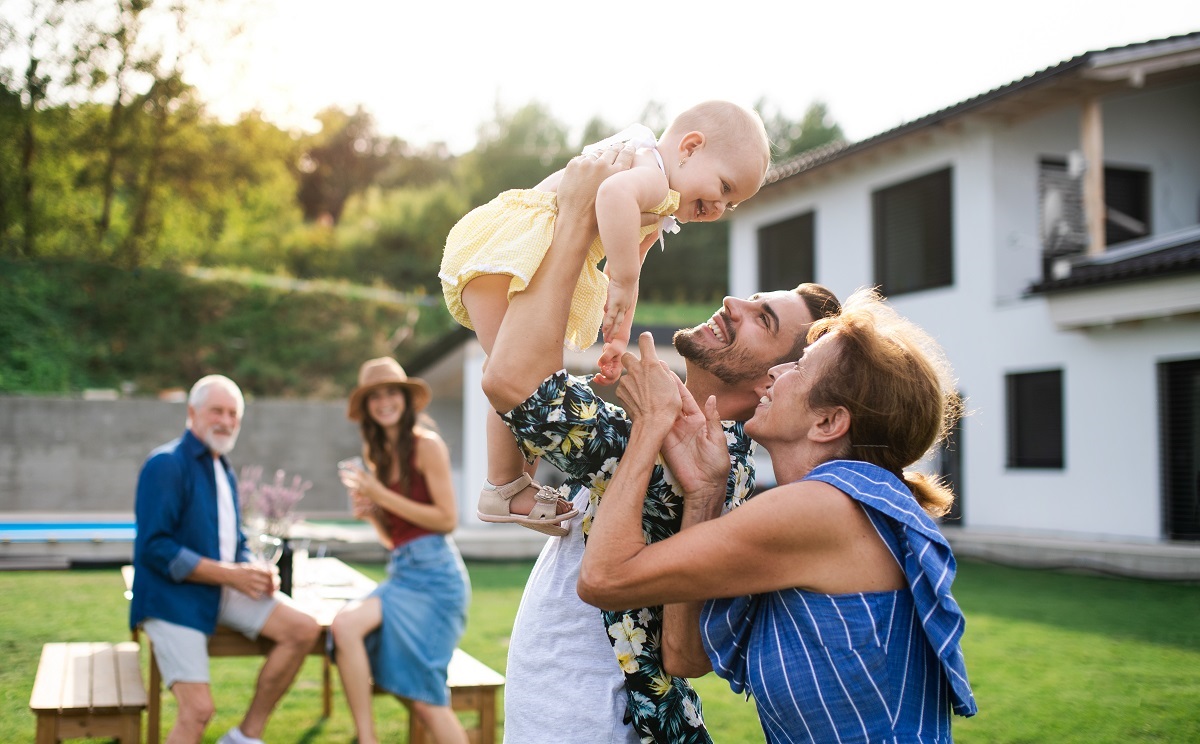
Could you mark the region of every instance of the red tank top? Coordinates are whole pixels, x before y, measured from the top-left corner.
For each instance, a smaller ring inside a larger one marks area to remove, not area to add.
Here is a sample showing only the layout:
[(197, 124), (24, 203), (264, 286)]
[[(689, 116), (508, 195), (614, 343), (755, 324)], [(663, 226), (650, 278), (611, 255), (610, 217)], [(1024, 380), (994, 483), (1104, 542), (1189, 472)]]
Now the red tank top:
[[(385, 512), (389, 534), (395, 549), (419, 537), (435, 533), (424, 528), (419, 527), (404, 519), (390, 512)], [(399, 482), (389, 485), (389, 489), (415, 502), (428, 504), (432, 503), (424, 477), (415, 467), (416, 455), (416, 447), (414, 446), (408, 465), (409, 479), (409, 493), (405, 494), (401, 492)]]

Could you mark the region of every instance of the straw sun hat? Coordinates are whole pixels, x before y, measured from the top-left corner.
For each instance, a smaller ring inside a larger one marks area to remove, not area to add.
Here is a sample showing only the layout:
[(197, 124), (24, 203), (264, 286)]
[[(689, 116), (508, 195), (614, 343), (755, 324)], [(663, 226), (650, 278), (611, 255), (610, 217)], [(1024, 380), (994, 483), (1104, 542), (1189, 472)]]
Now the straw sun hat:
[(419, 378), (407, 376), (403, 368), (392, 357), (382, 357), (365, 361), (359, 371), (358, 384), (349, 397), (347, 413), (348, 418), (355, 421), (360, 420), (362, 415), (362, 400), (374, 389), (389, 385), (397, 385), (408, 390), (411, 405), (416, 413), (425, 408), (431, 399), (431, 389), (425, 381)]

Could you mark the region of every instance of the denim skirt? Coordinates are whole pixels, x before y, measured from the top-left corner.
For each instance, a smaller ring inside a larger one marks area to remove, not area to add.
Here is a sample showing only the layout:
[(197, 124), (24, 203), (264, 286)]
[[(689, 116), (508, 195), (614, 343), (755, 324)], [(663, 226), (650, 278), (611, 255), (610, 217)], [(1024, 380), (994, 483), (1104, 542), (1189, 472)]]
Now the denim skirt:
[(458, 550), (450, 537), (442, 534), (433, 534), (420, 537), (393, 550), (390, 557), (387, 579), (370, 595), (381, 600), (382, 621), (380, 627), (365, 638), (375, 685), (395, 695), (435, 705), (450, 705), (450, 696), (447, 680), (448, 663), (464, 631), (471, 590), (468, 575)]

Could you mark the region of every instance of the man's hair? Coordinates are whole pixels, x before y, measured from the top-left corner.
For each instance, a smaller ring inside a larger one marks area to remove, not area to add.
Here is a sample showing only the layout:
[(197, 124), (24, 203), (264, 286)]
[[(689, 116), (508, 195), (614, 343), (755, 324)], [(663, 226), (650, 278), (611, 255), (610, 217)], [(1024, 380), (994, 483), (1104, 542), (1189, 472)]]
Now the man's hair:
[(963, 410), (951, 368), (943, 350), (927, 332), (900, 315), (873, 289), (860, 289), (848, 298), (839, 314), (815, 322), (809, 332), (810, 341), (832, 332), (838, 347), (835, 357), (808, 392), (808, 405), (814, 409), (844, 407), (850, 414), (848, 449), (842, 456), (878, 465), (904, 479), (924, 509), (937, 517), (948, 511), (954, 495), (934, 479), (918, 473), (903, 473), (903, 469), (920, 460), (933, 446), (942, 441)]
[(704, 133), (707, 144), (717, 148), (734, 148), (746, 153), (754, 153), (762, 156), (764, 177), (770, 163), (770, 141), (761, 117), (757, 112), (727, 101), (711, 100), (696, 105), (679, 114), (670, 124), (663, 136), (663, 140), (676, 141), (692, 130)]
[(243, 395), (239, 387), (229, 378), (223, 375), (214, 374), (200, 378), (191, 388), (188, 398), (188, 406), (192, 408), (199, 408), (205, 403), (212, 388), (217, 387), (223, 388), (233, 396), (237, 403), (239, 419), (244, 412), (245, 404)]
[[(801, 283), (793, 291), (800, 296), (808, 309), (814, 322), (827, 317), (837, 315), (841, 310), (841, 304), (834, 293), (822, 285), (814, 283)], [(797, 336), (793, 345), (786, 354), (776, 361), (776, 365), (800, 359), (803, 355), (805, 347), (809, 344), (807, 329), (805, 333)]]

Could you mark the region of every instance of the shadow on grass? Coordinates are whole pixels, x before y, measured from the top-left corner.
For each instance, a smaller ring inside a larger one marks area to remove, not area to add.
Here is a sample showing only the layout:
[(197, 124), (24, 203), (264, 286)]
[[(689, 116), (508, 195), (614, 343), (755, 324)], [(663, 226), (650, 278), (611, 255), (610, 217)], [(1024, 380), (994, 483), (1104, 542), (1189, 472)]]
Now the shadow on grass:
[(1054, 626), (1073, 631), (1118, 637), (1153, 644), (1200, 651), (1200, 624), (1194, 621), (1200, 614), (1200, 585), (1075, 574), (1056, 571), (1016, 568), (965, 559), (959, 562), (953, 593), (969, 619), (981, 615)]
[(327, 718), (320, 718), (317, 722), (304, 731), (296, 741), (297, 744), (314, 744), (321, 741), (320, 737), (324, 730)]

